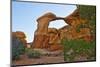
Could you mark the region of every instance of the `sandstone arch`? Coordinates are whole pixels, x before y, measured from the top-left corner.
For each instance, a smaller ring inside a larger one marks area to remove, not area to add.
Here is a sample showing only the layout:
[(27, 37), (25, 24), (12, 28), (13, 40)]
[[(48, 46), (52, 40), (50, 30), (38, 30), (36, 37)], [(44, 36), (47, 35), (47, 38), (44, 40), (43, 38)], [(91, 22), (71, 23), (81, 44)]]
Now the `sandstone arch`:
[[(49, 12), (49, 13), (47, 13), (37, 19), (37, 23), (39, 24), (37, 25), (37, 30), (35, 31), (35, 35), (34, 35), (35, 37), (34, 37), (34, 41), (33, 41), (32, 46), (33, 48), (49, 48), (50, 46), (49, 44), (54, 41), (57, 41), (57, 39), (59, 39), (59, 34), (58, 34), (58, 30), (53, 28), (48, 28), (49, 24), (51, 21), (54, 21), (54, 20), (64, 20), (64, 18), (61, 17), (56, 17), (56, 15), (54, 14)], [(54, 39), (51, 38), (54, 37)], [(53, 32), (51, 33), (51, 32)], [(53, 33), (53, 34), (52, 33)], [(52, 44), (53, 44), (53, 43)]]
[[(45, 14), (37, 19), (37, 24), (38, 22), (37, 29), (35, 32), (34, 36), (34, 40), (32, 44), (32, 47), (35, 48), (47, 49), (52, 50), (62, 49), (63, 48), (60, 44), (61, 39), (65, 38), (70, 39), (74, 39), (83, 38), (89, 35), (90, 37), (90, 30), (86, 29), (88, 28), (84, 29), (86, 28), (81, 29), (79, 33), (76, 31), (77, 26), (80, 24), (87, 23), (87, 21), (81, 18), (79, 15), (78, 9), (76, 9), (73, 13), (66, 17), (65, 18), (61, 17), (57, 17), (55, 14), (51, 13), (50, 12)], [(68, 26), (64, 26), (63, 28), (58, 29), (52, 28), (48, 28), (50, 22), (55, 20), (64, 20), (66, 24), (67, 22)], [(84, 32), (86, 33), (83, 33)]]

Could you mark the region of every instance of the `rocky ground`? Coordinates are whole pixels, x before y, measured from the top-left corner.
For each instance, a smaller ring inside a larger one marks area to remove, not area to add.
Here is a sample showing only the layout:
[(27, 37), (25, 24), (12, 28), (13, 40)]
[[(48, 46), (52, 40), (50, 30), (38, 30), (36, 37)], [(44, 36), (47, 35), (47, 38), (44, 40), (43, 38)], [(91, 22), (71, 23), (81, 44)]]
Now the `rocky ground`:
[[(42, 53), (40, 54), (42, 54), (40, 58), (27, 58), (29, 57), (25, 54), (20, 56), (20, 59), (18, 60), (13, 61), (13, 63), (11, 64), (16, 65), (24, 65), (37, 64), (46, 64), (51, 63), (49, 64), (54, 63), (61, 63), (65, 62), (64, 59), (64, 57), (62, 51), (55, 51), (51, 52), (41, 49), (33, 49), (40, 52)], [(76, 59), (74, 61), (73, 59), (73, 63), (75, 61), (88, 61), (86, 58), (86, 56), (78, 56), (74, 58)], [(71, 51), (67, 52), (70, 53), (71, 53)], [(65, 61), (68, 62), (70, 61)]]
[(32, 58), (32, 59), (27, 57), (26, 55), (22, 55), (22, 58), (20, 60), (14, 61), (13, 62), (14, 65), (25, 65), (29, 64), (27, 65), (32, 64), (42, 64), (55, 63), (59, 63), (64, 62), (64, 60), (63, 56), (42, 56), (41, 58), (37, 58), (36, 60), (36, 58)]

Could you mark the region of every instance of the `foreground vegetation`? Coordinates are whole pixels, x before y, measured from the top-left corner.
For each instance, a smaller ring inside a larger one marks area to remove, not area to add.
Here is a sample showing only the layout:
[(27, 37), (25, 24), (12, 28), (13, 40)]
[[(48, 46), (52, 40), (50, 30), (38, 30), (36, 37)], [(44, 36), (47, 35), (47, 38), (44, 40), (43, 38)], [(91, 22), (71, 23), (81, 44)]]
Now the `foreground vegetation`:
[(24, 54), (25, 52), (25, 46), (24, 45), (17, 37), (13, 36), (13, 38), (12, 45), (13, 43), (12, 48), (12, 60), (16, 60), (20, 59), (20, 55)]
[[(89, 42), (87, 42), (83, 40), (70, 40), (64, 39), (63, 38), (62, 43), (64, 47), (64, 51), (63, 49), (64, 55), (64, 59), (65, 61), (69, 61), (70, 62), (75, 61), (75, 58), (78, 57), (78, 58), (85, 57), (86, 60), (94, 60), (95, 58), (95, 52), (96, 48), (95, 50), (96, 45), (95, 47), (95, 41)], [(81, 62), (81, 59), (80, 60)], [(83, 61), (84, 61), (84, 60), (83, 59)]]

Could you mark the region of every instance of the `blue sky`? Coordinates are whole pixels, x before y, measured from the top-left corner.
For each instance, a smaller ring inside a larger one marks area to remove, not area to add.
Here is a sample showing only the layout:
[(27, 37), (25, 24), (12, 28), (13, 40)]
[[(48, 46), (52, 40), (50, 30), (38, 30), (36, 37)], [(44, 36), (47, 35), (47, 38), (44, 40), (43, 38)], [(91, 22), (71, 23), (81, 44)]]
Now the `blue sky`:
[[(28, 42), (32, 42), (34, 37), (34, 33), (37, 28), (37, 23), (36, 19), (42, 15), (48, 12), (51, 12), (57, 15), (58, 16), (63, 17), (67, 16), (73, 12), (76, 8), (76, 6), (74, 5), (68, 5), (54, 4), (39, 3), (22, 2), (18, 2), (14, 1), (12, 3), (12, 30), (13, 32), (17, 31), (21, 31), (25, 33), (27, 37), (28, 38), (26, 38)], [(64, 26), (65, 25), (67, 24), (62, 20), (58, 20), (60, 21), (52, 21), (49, 26), (50, 27), (54, 27), (58, 29)]]

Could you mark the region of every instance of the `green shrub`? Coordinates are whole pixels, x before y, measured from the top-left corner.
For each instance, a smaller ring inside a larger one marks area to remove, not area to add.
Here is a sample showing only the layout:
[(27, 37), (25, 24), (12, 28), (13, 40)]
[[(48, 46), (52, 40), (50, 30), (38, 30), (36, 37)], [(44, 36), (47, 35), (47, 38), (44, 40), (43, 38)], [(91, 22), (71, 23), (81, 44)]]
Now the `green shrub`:
[[(90, 60), (92, 60), (90, 59), (94, 57), (95, 59), (95, 41), (91, 42), (87, 42), (83, 40), (79, 39), (81, 40), (68, 40), (64, 39), (63, 38), (62, 43), (64, 47), (64, 60), (67, 61), (74, 61), (74, 59), (76, 56), (83, 55), (83, 54), (88, 56), (87, 59)], [(72, 50), (72, 52), (69, 51)], [(70, 52), (70, 54), (67, 53)]]
[(25, 52), (25, 46), (22, 44), (20, 44), (18, 50), (19, 50), (19, 54), (24, 54)]
[(27, 53), (26, 51), (28, 57), (31, 58), (40, 58), (41, 54), (41, 53), (32, 49), (27, 49)]
[(96, 24), (96, 6), (91, 6), (87, 5), (89, 6), (82, 5), (78, 5), (77, 8), (78, 8), (80, 17), (88, 20), (88, 24), (87, 24), (90, 29), (91, 29), (91, 33), (94, 34), (96, 33), (95, 29), (96, 31), (96, 26), (95, 28)]
[(25, 46), (24, 45), (18, 38), (14, 37), (13, 36), (12, 43), (12, 60), (16, 60), (20, 59), (20, 55), (24, 54), (25, 52)]
[(19, 60), (20, 58), (20, 56), (18, 50), (16, 48), (12, 48), (12, 60)]

